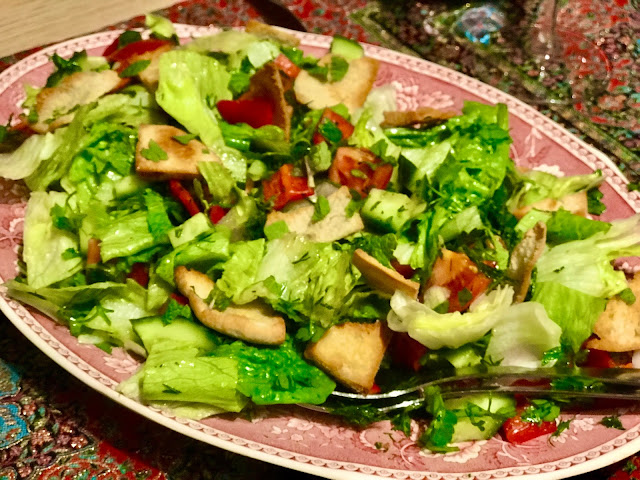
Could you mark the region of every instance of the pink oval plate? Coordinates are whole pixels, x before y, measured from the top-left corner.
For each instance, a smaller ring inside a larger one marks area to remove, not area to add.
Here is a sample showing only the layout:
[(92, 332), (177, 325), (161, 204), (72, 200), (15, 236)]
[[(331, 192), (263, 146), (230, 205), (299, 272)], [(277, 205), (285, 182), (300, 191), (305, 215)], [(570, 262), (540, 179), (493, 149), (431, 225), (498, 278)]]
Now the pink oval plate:
[[(442, 455), (423, 451), (416, 445), (417, 425), (410, 439), (393, 430), (387, 421), (362, 429), (353, 428), (330, 416), (288, 406), (259, 409), (251, 419), (228, 415), (197, 421), (188, 420), (138, 403), (116, 392), (115, 386), (136, 371), (139, 362), (118, 348), (110, 356), (93, 346), (79, 344), (66, 328), (8, 298), (3, 290), (0, 305), (6, 315), (38, 348), (87, 385), (144, 416), (171, 429), (221, 448), (257, 459), (328, 478), (355, 479), (379, 477), (405, 479), (476, 479), (483, 480), (513, 477), (541, 480), (559, 479), (597, 469), (622, 459), (640, 450), (640, 415), (629, 410), (576, 413), (564, 417), (573, 419), (569, 428), (556, 438), (541, 437), (519, 446), (509, 444), (497, 436), (489, 440), (462, 444), (458, 452)], [(469, 77), (426, 61), (375, 46), (366, 46), (366, 54), (382, 62), (377, 85), (390, 83), (395, 86), (400, 109), (411, 109), (420, 106), (459, 110), (465, 99), (508, 105), (513, 139), (512, 156), (518, 164), (562, 175), (587, 173), (599, 168), (607, 176), (602, 191), (608, 208), (602, 219), (625, 218), (640, 210), (640, 195), (626, 190), (627, 181), (612, 161), (527, 105), (502, 92)], [(23, 84), (42, 86), (52, 69), (48, 58), (55, 52), (65, 57), (82, 48), (97, 55), (120, 34), (116, 30), (87, 36), (46, 48), (7, 69), (0, 76), (0, 122), (5, 123), (11, 114), (18, 114), (24, 97)], [(23, 218), (28, 192), (23, 184), (0, 179), (0, 276), (3, 281), (16, 275), (17, 250), (21, 242)], [(308, 53), (321, 54), (329, 47), (331, 37), (290, 32), (298, 36)], [(184, 39), (214, 33), (214, 28), (177, 25), (178, 35)], [(599, 424), (601, 417), (618, 413), (626, 430), (609, 429)], [(635, 258), (623, 265), (633, 269)]]

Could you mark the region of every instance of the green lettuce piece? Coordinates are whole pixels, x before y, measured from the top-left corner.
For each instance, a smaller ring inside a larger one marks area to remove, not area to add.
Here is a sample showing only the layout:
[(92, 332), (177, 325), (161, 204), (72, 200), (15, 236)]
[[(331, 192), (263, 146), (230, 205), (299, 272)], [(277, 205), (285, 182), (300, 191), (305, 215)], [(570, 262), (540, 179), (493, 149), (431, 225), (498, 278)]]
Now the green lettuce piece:
[(23, 258), (27, 268), (27, 283), (34, 288), (45, 287), (63, 280), (82, 270), (83, 261), (80, 256), (69, 256), (63, 254), (68, 251), (79, 251), (78, 236), (68, 231), (55, 228), (51, 215), (51, 211), (55, 206), (64, 207), (69, 198), (67, 194), (60, 192), (33, 192), (28, 202), (24, 221)]
[(567, 195), (592, 189), (600, 185), (604, 179), (602, 172), (598, 171), (591, 174), (560, 177), (541, 171), (530, 170), (519, 175), (520, 188), (512, 195), (508, 203), (509, 208), (512, 210), (518, 207), (526, 206), (547, 198), (559, 199)]
[(593, 234), (585, 239), (566, 242), (545, 251), (536, 264), (538, 282), (554, 282), (594, 297), (609, 298), (628, 288), (624, 272), (614, 270), (611, 262), (617, 258), (640, 255), (640, 213), (626, 219), (612, 221), (610, 229)]
[(193, 51), (185, 50), (173, 50), (161, 55), (159, 62), (159, 84), (156, 93), (156, 100), (163, 109), (184, 126), (191, 133), (198, 135), (205, 145), (212, 147), (222, 144), (222, 135), (214, 112), (216, 101), (232, 98), (227, 86), (229, 81), (229, 74), (222, 64), (212, 58)]
[(605, 308), (607, 303), (606, 299), (591, 295), (568, 287), (560, 283), (551, 281), (542, 281), (538, 279), (532, 300), (543, 305), (549, 317), (561, 327), (563, 342), (571, 346), (574, 351), (578, 351), (583, 343), (591, 334), (596, 321)]
[(285, 343), (275, 348), (265, 348), (252, 346), (239, 342), (220, 346), (211, 354), (217, 357), (229, 358), (238, 362), (238, 391), (250, 398), (256, 405), (287, 404), (303, 403), (314, 404), (322, 404), (335, 388), (335, 383), (322, 371), (305, 361), (300, 351), (296, 348), (289, 336)]
[(247, 288), (255, 283), (258, 272), (265, 250), (265, 239), (259, 239), (253, 241), (233, 243), (231, 247), (231, 256), (221, 267), (223, 272), (221, 277), (216, 281), (216, 289), (222, 292), (227, 297), (237, 304), (242, 304), (252, 300), (251, 295), (247, 300), (243, 294)]
[(168, 19), (161, 16), (147, 13), (145, 16), (145, 23), (146, 27), (150, 29), (153, 36), (157, 38), (164, 39), (172, 39), (176, 37), (176, 32), (172, 22)]
[(236, 197), (234, 189), (237, 184), (231, 173), (225, 166), (216, 162), (198, 162), (198, 169), (201, 174), (207, 183), (211, 195), (213, 199), (214, 203), (229, 207), (233, 204)]
[(117, 257), (126, 257), (156, 245), (156, 240), (153, 234), (149, 231), (147, 211), (139, 211), (112, 220), (109, 224), (104, 225), (97, 234), (101, 241), (100, 246), (101, 258), (105, 262)]
[(148, 188), (144, 193), (144, 199), (147, 210), (147, 224), (148, 230), (151, 234), (156, 242), (166, 242), (168, 238), (167, 235), (173, 229), (173, 225), (169, 218), (163, 198), (160, 194)]
[(217, 225), (223, 226), (231, 230), (231, 239), (235, 241), (262, 237), (263, 227), (266, 220), (266, 214), (258, 208), (256, 200), (241, 189), (236, 189), (238, 201), (223, 218), (219, 221)]
[(204, 213), (200, 212), (186, 220), (185, 222), (169, 231), (169, 239), (173, 247), (176, 248), (195, 239), (197, 237), (203, 234), (213, 232), (214, 228), (210, 221)]
[(498, 362), (503, 366), (511, 366), (531, 368), (536, 368), (541, 366), (542, 359), (545, 352), (559, 346), (562, 330), (559, 325), (550, 319), (542, 304), (534, 301), (511, 305), (506, 311), (498, 324), (493, 327), (492, 334), (484, 356), (492, 363)]
[(210, 52), (217, 52), (227, 55), (226, 60), (228, 67), (231, 71), (239, 71), (243, 66), (245, 59), (253, 69), (257, 69), (276, 57), (280, 53), (280, 49), (272, 40), (264, 39), (250, 33), (234, 30), (227, 30), (214, 35), (198, 38), (189, 43), (186, 48), (206, 54)]
[(510, 287), (503, 287), (492, 291), (480, 297), (474, 301), (466, 313), (455, 312), (440, 314), (428, 306), (412, 299), (400, 291), (396, 291), (391, 299), (391, 310), (387, 318), (388, 325), (393, 331), (406, 332), (414, 339), (431, 349), (438, 349), (443, 347), (457, 348), (467, 343), (477, 341), (498, 324), (511, 303), (514, 290)]
[(140, 391), (143, 402), (183, 402), (205, 404), (214, 406), (228, 412), (240, 412), (247, 402), (247, 398), (237, 391), (238, 379), (238, 362), (230, 358), (200, 356), (198, 348), (180, 348), (182, 349), (152, 351), (144, 364), (140, 381)]
[(96, 123), (103, 122), (126, 125), (136, 128), (143, 124), (162, 124), (167, 123), (168, 119), (167, 115), (161, 110), (157, 103), (153, 94), (143, 87), (139, 85), (135, 85), (126, 88), (117, 93), (106, 95), (100, 98), (96, 103), (93, 108), (86, 112), (83, 121), (86, 125), (91, 125)]
[(219, 228), (204, 237), (197, 237), (193, 240), (179, 246), (161, 258), (158, 262), (156, 268), (156, 272), (159, 277), (170, 285), (174, 285), (174, 271), (177, 266), (193, 266), (197, 265), (199, 270), (207, 270), (215, 265), (228, 259), (230, 254), (229, 249), (229, 230)]
[(547, 241), (553, 244), (557, 244), (571, 241), (587, 239), (596, 233), (601, 232), (606, 234), (611, 227), (611, 223), (588, 219), (562, 209), (553, 213), (551, 217), (547, 222)]
[(449, 155), (452, 145), (450, 141), (445, 141), (417, 148), (402, 148), (402, 158), (406, 160), (399, 163), (402, 167), (406, 185), (411, 191), (415, 191), (418, 187), (420, 182), (426, 180), (431, 181), (435, 173), (438, 169), (445, 161)]
[(484, 228), (483, 222), (477, 207), (473, 206), (466, 209), (455, 215), (444, 223), (439, 232), (439, 234), (445, 242), (449, 241), (463, 233), (469, 233), (476, 229), (480, 230)]
[(43, 135), (33, 135), (26, 139), (15, 151), (8, 153), (0, 153), (0, 176), (9, 179), (16, 180), (25, 178), (29, 176), (37, 169), (41, 162), (48, 160), (60, 145), (64, 129), (58, 129), (53, 133), (47, 133)]
[(354, 131), (348, 140), (349, 144), (359, 147), (369, 149), (388, 162), (396, 163), (401, 152), (401, 148), (394, 144), (385, 134), (379, 123), (374, 119), (375, 111), (372, 107), (364, 109), (354, 126)]

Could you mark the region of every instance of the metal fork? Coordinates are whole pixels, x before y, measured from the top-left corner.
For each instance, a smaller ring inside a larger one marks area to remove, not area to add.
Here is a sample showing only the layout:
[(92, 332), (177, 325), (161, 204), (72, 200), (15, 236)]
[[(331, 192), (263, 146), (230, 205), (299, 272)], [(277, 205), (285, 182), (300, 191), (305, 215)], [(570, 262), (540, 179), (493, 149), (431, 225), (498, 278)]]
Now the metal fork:
[(303, 404), (305, 408), (326, 412), (332, 412), (331, 402), (343, 405), (368, 405), (383, 413), (403, 408), (416, 407), (425, 402), (428, 387), (438, 387), (443, 398), (453, 398), (476, 394), (498, 393), (521, 394), (531, 397), (560, 397), (578, 399), (640, 400), (640, 369), (612, 368), (607, 369), (593, 368), (574, 368), (556, 367), (532, 369), (512, 367), (477, 367), (459, 370), (452, 374), (446, 373), (439, 378), (432, 377), (410, 387), (369, 395), (338, 391), (332, 392), (329, 402), (321, 406)]

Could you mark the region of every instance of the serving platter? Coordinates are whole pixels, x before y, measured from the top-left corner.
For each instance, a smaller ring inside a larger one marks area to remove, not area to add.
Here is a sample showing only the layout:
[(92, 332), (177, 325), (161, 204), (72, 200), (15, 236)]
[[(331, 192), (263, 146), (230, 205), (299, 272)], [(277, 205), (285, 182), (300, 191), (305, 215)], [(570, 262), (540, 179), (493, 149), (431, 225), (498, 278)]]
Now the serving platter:
[[(140, 361), (118, 348), (110, 355), (91, 345), (80, 345), (65, 327), (9, 298), (3, 289), (0, 298), (0, 307), (10, 321), (43, 352), (87, 385), (140, 414), (175, 431), (230, 451), (297, 470), (328, 478), (471, 479), (485, 480), (514, 477), (541, 480), (560, 479), (600, 468), (640, 451), (640, 410), (628, 409), (567, 413), (562, 419), (572, 419), (569, 428), (553, 439), (542, 437), (518, 446), (509, 444), (497, 436), (490, 440), (462, 444), (459, 451), (444, 455), (421, 450), (417, 445), (417, 424), (409, 438), (393, 430), (387, 421), (362, 429), (352, 427), (329, 415), (289, 406), (256, 409), (250, 417), (225, 415), (198, 421), (189, 420), (141, 404), (118, 393), (115, 386), (136, 371)], [(508, 104), (512, 139), (511, 154), (517, 164), (561, 175), (582, 174), (601, 169), (606, 178), (602, 189), (607, 210), (600, 218), (606, 220), (627, 217), (640, 211), (640, 194), (626, 191), (627, 180), (611, 160), (532, 108), (503, 92), (457, 72), (420, 59), (372, 45), (365, 45), (366, 54), (381, 61), (377, 85), (392, 84), (396, 90), (399, 108), (403, 111), (423, 106), (460, 111), (464, 100)], [(64, 57), (84, 48), (91, 54), (100, 54), (121, 32), (109, 31), (79, 38), (43, 49), (0, 73), (0, 122), (6, 123), (12, 114), (19, 114), (24, 95), (23, 84), (42, 86), (53, 68), (48, 59), (55, 52)], [(15, 277), (28, 191), (22, 183), (0, 179), (0, 281)], [(320, 55), (329, 47), (332, 38), (314, 34), (289, 32), (299, 37), (305, 52)], [(216, 28), (176, 25), (177, 34), (184, 40), (217, 32)], [(599, 423), (600, 419), (611, 414), (619, 415), (625, 431), (607, 428)], [(638, 259), (626, 259), (619, 266), (632, 271), (640, 266)]]

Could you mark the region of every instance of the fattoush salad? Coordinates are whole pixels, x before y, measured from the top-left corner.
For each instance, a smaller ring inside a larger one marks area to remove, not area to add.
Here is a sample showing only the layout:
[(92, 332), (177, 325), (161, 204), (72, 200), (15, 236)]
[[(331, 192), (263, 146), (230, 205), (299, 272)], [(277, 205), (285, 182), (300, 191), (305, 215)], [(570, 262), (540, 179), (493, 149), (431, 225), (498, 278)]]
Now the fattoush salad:
[[(106, 350), (121, 346), (144, 361), (137, 372), (118, 387), (126, 396), (197, 419), (224, 412), (246, 412), (256, 405), (295, 404), (326, 405), (335, 389), (366, 394), (389, 390), (446, 370), (488, 365), (535, 367), (565, 365), (626, 366), (640, 347), (639, 308), (640, 278), (629, 278), (611, 265), (616, 258), (640, 255), (640, 215), (605, 223), (596, 219), (602, 212), (601, 173), (564, 177), (518, 168), (510, 157), (509, 115), (506, 106), (466, 102), (460, 113), (423, 107), (399, 112), (393, 85), (374, 86), (380, 64), (356, 42), (337, 35), (321, 58), (307, 55), (294, 35), (254, 21), (244, 30), (226, 30), (181, 44), (170, 21), (148, 15), (149, 32), (126, 31), (98, 57), (77, 51), (69, 58), (51, 57), (54, 68), (45, 85), (25, 85), (24, 113), (0, 130), (0, 176), (24, 182), (30, 190), (17, 277), (5, 283), (10, 296), (58, 320), (81, 342)], [(445, 400), (434, 387), (422, 405), (388, 414), (396, 428), (409, 433), (411, 419), (423, 419), (420, 443), (436, 452), (454, 450), (456, 442), (493, 437), (498, 432), (516, 444), (558, 430), (560, 404), (550, 399), (519, 399), (493, 393)], [(326, 408), (361, 425), (386, 417), (371, 404), (344, 404)]]

